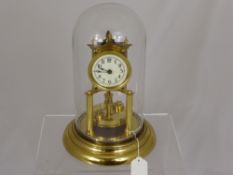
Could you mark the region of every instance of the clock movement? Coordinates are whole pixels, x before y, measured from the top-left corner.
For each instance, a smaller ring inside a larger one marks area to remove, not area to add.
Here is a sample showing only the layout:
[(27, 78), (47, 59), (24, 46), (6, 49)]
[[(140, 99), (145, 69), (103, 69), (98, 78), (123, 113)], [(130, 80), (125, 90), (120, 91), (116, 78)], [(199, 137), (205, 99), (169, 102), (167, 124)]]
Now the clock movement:
[(77, 110), (75, 119), (68, 124), (64, 132), (63, 140), (66, 150), (72, 155), (80, 160), (90, 164), (113, 165), (128, 163), (138, 155), (138, 148), (140, 152), (140, 156), (145, 156), (153, 150), (155, 143), (155, 133), (150, 123), (143, 119), (143, 102), (145, 58), (145, 34), (143, 26), (135, 13), (127, 7), (118, 4), (106, 3), (89, 8), (81, 15), (78, 21), (73, 34), (73, 44), (74, 64), (75, 94), (76, 106)]

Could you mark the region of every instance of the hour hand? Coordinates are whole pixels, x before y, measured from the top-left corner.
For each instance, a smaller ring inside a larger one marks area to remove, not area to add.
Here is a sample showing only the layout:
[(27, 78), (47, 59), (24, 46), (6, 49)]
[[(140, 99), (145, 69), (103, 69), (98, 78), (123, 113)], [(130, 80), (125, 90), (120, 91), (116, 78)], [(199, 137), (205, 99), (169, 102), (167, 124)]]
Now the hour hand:
[(98, 68), (103, 71), (107, 72), (107, 70), (103, 68), (101, 67), (103, 66), (98, 65)]

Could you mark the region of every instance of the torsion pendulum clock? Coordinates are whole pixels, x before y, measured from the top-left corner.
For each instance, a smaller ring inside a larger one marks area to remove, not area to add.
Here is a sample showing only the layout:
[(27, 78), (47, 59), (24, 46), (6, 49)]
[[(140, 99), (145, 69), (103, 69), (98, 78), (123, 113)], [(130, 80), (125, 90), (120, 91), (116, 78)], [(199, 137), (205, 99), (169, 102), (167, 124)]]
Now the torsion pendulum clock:
[[(136, 14), (126, 7), (116, 4), (107, 3), (100, 5), (94, 6), (81, 16), (73, 36), (73, 46), (74, 52), (83, 62), (79, 60), (75, 62), (76, 69), (75, 74), (76, 79), (75, 90), (80, 91), (76, 97), (78, 108), (77, 117), (69, 123), (64, 132), (63, 140), (66, 150), (72, 155), (80, 160), (90, 164), (113, 165), (128, 163), (137, 156), (138, 150), (137, 138), (139, 142), (140, 155), (144, 156), (150, 153), (154, 147), (155, 143), (155, 134), (151, 125), (142, 116), (141, 111), (138, 113), (134, 111), (134, 106), (140, 109), (143, 100), (139, 90), (143, 91), (140, 80), (142, 72), (136, 68), (140, 68), (140, 61), (136, 64), (131, 64), (138, 56), (142, 56), (145, 52), (137, 54), (141, 50), (136, 47), (143, 47), (143, 32), (142, 35), (142, 40), (137, 41), (137, 34), (140, 34), (140, 26)], [(132, 54), (132, 58), (128, 55), (130, 49), (134, 47), (134, 43), (130, 44), (130, 39), (127, 34), (135, 41), (135, 54)], [(129, 87), (132, 79), (132, 89)], [(96, 22), (97, 18), (103, 22)], [(120, 25), (123, 29), (119, 33)], [(130, 25), (128, 28), (124, 25)], [(141, 60), (146, 58), (137, 58)]]

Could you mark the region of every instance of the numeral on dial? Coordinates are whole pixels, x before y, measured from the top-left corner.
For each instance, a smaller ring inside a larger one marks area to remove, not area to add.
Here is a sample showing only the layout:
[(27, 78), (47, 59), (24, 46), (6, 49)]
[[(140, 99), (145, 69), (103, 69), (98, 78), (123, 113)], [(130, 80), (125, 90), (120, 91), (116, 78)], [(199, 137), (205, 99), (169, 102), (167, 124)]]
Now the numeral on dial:
[(111, 63), (112, 59), (111, 57), (108, 57), (107, 60), (108, 63)]

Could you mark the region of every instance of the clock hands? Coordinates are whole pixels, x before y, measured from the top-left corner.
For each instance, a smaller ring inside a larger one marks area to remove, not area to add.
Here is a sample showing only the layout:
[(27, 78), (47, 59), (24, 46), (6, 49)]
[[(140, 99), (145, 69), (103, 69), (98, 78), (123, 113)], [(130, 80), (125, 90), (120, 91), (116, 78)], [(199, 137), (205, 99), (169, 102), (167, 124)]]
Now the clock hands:
[(107, 72), (107, 70), (103, 68), (102, 67), (99, 63), (98, 65), (98, 68), (103, 71)]
[(101, 73), (103, 73), (112, 74), (112, 70), (110, 69), (108, 70), (94, 70), (94, 72)]
[(101, 73), (108, 73), (109, 70), (101, 69), (99, 70), (94, 70), (94, 72)]
[(105, 70), (107, 69), (102, 68), (102, 66), (98, 65), (98, 68), (101, 70), (96, 70), (93, 72), (104, 73), (112, 74), (112, 70), (111, 69)]

